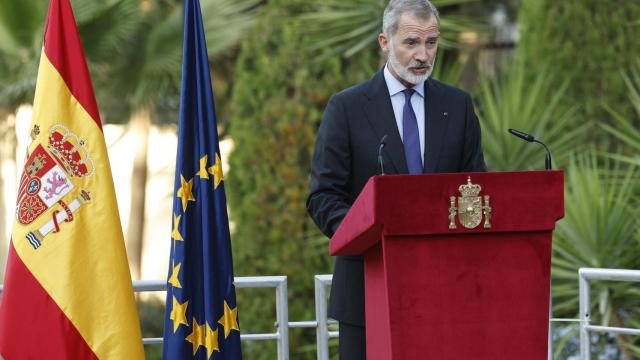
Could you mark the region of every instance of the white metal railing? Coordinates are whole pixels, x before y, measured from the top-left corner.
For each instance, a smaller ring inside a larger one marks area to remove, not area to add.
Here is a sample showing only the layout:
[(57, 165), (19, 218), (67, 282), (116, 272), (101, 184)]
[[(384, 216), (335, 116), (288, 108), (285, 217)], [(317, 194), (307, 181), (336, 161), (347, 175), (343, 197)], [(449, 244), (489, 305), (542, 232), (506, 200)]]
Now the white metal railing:
[[(260, 276), (258, 277), (234, 277), (234, 283), (237, 288), (276, 288), (276, 321), (275, 325), (276, 329), (275, 333), (241, 334), (241, 340), (246, 341), (273, 340), (277, 341), (277, 355), (278, 360), (289, 360), (288, 328), (290, 327), (288, 320), (287, 276)], [(133, 287), (135, 292), (166, 291), (167, 283), (165, 280), (137, 280), (133, 282)], [(163, 338), (143, 338), (143, 344), (162, 344)], [(280, 326), (280, 324), (286, 324), (289, 326)]]
[[(325, 360), (329, 359), (329, 338), (333, 338), (338, 337), (338, 331), (329, 331), (328, 326), (330, 322), (328, 319), (327, 306), (327, 296), (326, 289), (332, 284), (332, 275), (314, 275), (315, 293), (315, 305), (317, 324), (316, 335), (317, 333), (317, 360)], [(336, 322), (332, 320), (331, 322)]]
[(593, 280), (616, 281), (640, 282), (640, 270), (605, 269), (589, 268), (579, 268), (579, 300), (580, 322), (580, 360), (590, 360), (590, 343), (589, 332), (599, 332), (618, 333), (632, 335), (640, 335), (640, 329), (600, 326), (590, 325), (590, 310), (591, 306), (590, 297), (590, 288), (589, 281)]
[[(317, 354), (318, 360), (327, 360), (329, 356), (329, 339), (339, 336), (337, 331), (329, 331), (329, 325), (336, 322), (327, 318), (327, 294), (326, 290), (331, 284), (333, 275), (314, 275), (316, 321), (310, 321), (288, 322), (287, 276), (238, 277), (234, 279), (237, 288), (276, 288), (276, 333), (241, 334), (241, 341), (277, 340), (278, 360), (289, 360), (288, 328), (316, 328), (317, 336)], [(640, 282), (640, 270), (581, 268), (579, 272), (579, 303), (580, 319), (552, 318), (550, 315), (550, 335), (553, 328), (552, 323), (569, 322), (580, 322), (580, 360), (590, 360), (590, 345), (589, 332), (597, 332), (618, 333), (632, 335), (640, 335), (640, 329), (590, 325), (590, 290), (589, 281), (595, 280)], [(133, 282), (134, 292), (166, 291), (166, 280), (138, 280)], [(143, 338), (143, 344), (162, 344), (163, 338)], [(549, 341), (549, 359), (552, 359), (552, 341)], [(0, 284), (0, 294), (4, 285)]]
[[(317, 355), (319, 360), (329, 360), (329, 338), (338, 337), (338, 331), (329, 331), (329, 325), (337, 322), (327, 319), (327, 288), (332, 284), (332, 275), (314, 275), (315, 293), (316, 321), (308, 321), (288, 322), (287, 276), (234, 277), (235, 288), (255, 288), (276, 287), (276, 333), (246, 334), (241, 334), (241, 341), (278, 340), (278, 360), (285, 360), (289, 358), (288, 337), (288, 328), (316, 328), (317, 336)], [(166, 291), (166, 280), (138, 280), (133, 282), (134, 292)], [(143, 344), (159, 344), (163, 343), (163, 338), (143, 338)], [(279, 326), (279, 324), (288, 324), (288, 326)]]
[[(315, 291), (316, 321), (308, 321), (288, 322), (287, 276), (234, 277), (235, 288), (259, 288), (272, 287), (276, 288), (276, 333), (241, 334), (241, 340), (246, 341), (269, 340), (277, 340), (278, 354), (278, 360), (285, 360), (289, 358), (288, 335), (288, 328), (316, 328), (317, 336), (317, 355), (319, 360), (329, 360), (329, 338), (338, 337), (338, 331), (329, 331), (329, 325), (337, 323), (327, 318), (327, 288), (332, 284), (332, 275), (314, 275)], [(133, 282), (134, 292), (166, 291), (166, 280), (138, 280)], [(163, 343), (163, 338), (143, 338), (143, 344), (159, 344)], [(286, 324), (289, 326), (279, 326), (279, 324)]]
[[(329, 331), (329, 325), (337, 322), (327, 319), (327, 295), (326, 288), (330, 286), (332, 281), (332, 275), (314, 275), (315, 287), (316, 321), (308, 321), (288, 322), (288, 315), (287, 276), (279, 276), (234, 277), (235, 288), (276, 288), (276, 312), (275, 333), (265, 333), (249, 334), (241, 333), (241, 341), (277, 340), (277, 360), (289, 360), (289, 341), (288, 334), (289, 328), (316, 328), (317, 334), (317, 352), (319, 360), (329, 360), (329, 350), (328, 339), (338, 337), (338, 331)], [(133, 282), (134, 292), (145, 292), (166, 291), (168, 283), (164, 280), (137, 280)], [(163, 338), (143, 338), (143, 344), (163, 344)], [(3, 289), (3, 284), (0, 284), (0, 295)], [(285, 327), (280, 324), (287, 324)]]
[(580, 321), (579, 319), (565, 318), (552, 318), (552, 305), (550, 302), (550, 312), (548, 340), (548, 360), (554, 360), (554, 351), (553, 340), (554, 324), (559, 323), (579, 323)]

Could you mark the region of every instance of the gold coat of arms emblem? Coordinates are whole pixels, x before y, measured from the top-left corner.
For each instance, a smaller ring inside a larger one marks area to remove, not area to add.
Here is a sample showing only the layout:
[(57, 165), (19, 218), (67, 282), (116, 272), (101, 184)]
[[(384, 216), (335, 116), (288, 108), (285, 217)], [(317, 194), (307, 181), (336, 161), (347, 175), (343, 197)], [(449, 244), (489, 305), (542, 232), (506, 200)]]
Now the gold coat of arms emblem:
[(461, 195), (457, 197), (457, 208), (456, 205), (456, 196), (450, 196), (449, 219), (449, 229), (457, 229), (455, 218), (457, 213), (459, 222), (464, 228), (471, 229), (478, 227), (484, 218), (483, 228), (491, 228), (491, 214), (490, 199), (489, 195), (484, 195), (484, 205), (483, 198), (480, 194), (482, 186), (472, 183), (469, 175), (467, 183), (459, 186), (459, 191)]

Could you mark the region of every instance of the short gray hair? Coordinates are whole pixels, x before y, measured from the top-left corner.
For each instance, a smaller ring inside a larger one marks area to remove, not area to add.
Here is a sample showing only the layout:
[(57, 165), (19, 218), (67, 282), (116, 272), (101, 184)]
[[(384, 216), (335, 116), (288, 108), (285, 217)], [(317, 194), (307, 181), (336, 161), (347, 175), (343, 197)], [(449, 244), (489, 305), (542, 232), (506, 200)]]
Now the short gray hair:
[(440, 26), (440, 20), (438, 11), (434, 5), (428, 0), (391, 0), (384, 11), (382, 30), (387, 36), (392, 36), (398, 28), (398, 23), (401, 16), (404, 12), (409, 12), (415, 15), (417, 18), (428, 19), (432, 16), (435, 16), (439, 28)]

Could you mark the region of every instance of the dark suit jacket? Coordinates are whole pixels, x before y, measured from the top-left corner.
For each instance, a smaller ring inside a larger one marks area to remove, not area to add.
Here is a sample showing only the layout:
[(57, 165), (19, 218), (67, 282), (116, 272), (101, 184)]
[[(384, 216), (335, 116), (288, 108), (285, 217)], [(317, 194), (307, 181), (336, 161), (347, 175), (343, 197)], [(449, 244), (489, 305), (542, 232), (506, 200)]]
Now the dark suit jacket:
[[(386, 145), (383, 151), (383, 161), (385, 174), (408, 174), (402, 141), (397, 126), (383, 71), (379, 71), (372, 79), (336, 94), (329, 100), (318, 132), (312, 164), (311, 187), (307, 203), (308, 212), (325, 236), (331, 237), (370, 177), (380, 173), (377, 152), (382, 136), (387, 135)], [(424, 173), (485, 171), (485, 166), (481, 146), (480, 126), (468, 93), (433, 79), (429, 79), (425, 84), (425, 136)], [(361, 256), (340, 256), (336, 260), (330, 298), (329, 315), (334, 319), (355, 325), (364, 325), (364, 289), (363, 260)]]

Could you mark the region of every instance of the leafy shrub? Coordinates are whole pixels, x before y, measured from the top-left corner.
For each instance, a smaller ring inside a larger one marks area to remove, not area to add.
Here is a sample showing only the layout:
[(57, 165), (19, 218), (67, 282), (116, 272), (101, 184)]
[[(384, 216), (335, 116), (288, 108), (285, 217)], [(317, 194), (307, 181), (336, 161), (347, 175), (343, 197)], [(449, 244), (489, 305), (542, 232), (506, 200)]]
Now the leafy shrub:
[[(518, 19), (521, 31), (520, 54), (531, 62), (531, 76), (534, 78), (540, 75), (537, 71), (541, 62), (549, 63), (559, 72), (555, 75), (571, 81), (563, 101), (570, 104), (580, 105), (580, 116), (584, 122), (602, 123), (609, 117), (601, 105), (606, 104), (627, 118), (633, 115), (632, 105), (627, 101), (627, 90), (620, 72), (628, 70), (636, 61), (640, 48), (640, 37), (636, 36), (640, 28), (640, 2), (636, 1), (592, 0), (523, 0)], [(591, 132), (591, 138), (597, 140), (605, 140), (602, 132)]]
[[(309, 6), (306, 1), (270, 1), (261, 21), (249, 39), (243, 43), (236, 70), (230, 134), (234, 141), (234, 149), (230, 157), (230, 167), (227, 182), (231, 218), (234, 224), (232, 236), (236, 276), (275, 275), (288, 275), (289, 317), (292, 322), (315, 319), (313, 296), (313, 274), (332, 273), (332, 261), (328, 253), (327, 241), (306, 214), (305, 202), (308, 191), (311, 158), (317, 128), (329, 96), (349, 84), (354, 84), (371, 76), (377, 70), (378, 54), (372, 51), (359, 54), (357, 62), (348, 63), (336, 56), (316, 61), (311, 52), (299, 46), (304, 40), (293, 21), (273, 21), (287, 19)], [(256, 297), (254, 291), (237, 291), (241, 329), (273, 332), (275, 297), (272, 292)], [(297, 359), (315, 358), (315, 338), (314, 329), (290, 329), (291, 357)], [(254, 342), (243, 342), (243, 354), (247, 359), (273, 359), (275, 348)]]

